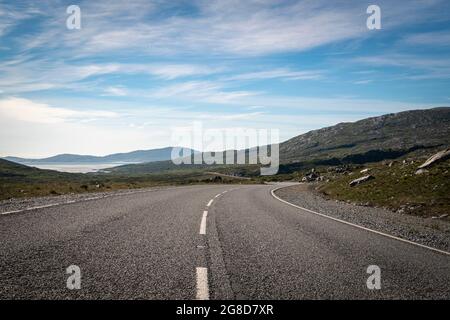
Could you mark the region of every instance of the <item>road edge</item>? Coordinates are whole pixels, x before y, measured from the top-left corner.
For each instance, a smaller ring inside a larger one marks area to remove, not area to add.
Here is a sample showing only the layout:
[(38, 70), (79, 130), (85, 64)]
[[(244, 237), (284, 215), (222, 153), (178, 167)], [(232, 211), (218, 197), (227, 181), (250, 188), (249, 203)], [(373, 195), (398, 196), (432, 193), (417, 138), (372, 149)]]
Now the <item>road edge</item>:
[(291, 187), (289, 186), (281, 186), (271, 190), (271, 195), (279, 201), (291, 206), (325, 218), (361, 229), (370, 232), (386, 237), (399, 241), (413, 245), (439, 253), (445, 255), (450, 256), (450, 252), (449, 252), (428, 246), (415, 242), (402, 238), (395, 236), (379, 231), (375, 230), (359, 225), (340, 219), (324, 214), (302, 207), (294, 204), (282, 199), (275, 194), (276, 191), (284, 188)]

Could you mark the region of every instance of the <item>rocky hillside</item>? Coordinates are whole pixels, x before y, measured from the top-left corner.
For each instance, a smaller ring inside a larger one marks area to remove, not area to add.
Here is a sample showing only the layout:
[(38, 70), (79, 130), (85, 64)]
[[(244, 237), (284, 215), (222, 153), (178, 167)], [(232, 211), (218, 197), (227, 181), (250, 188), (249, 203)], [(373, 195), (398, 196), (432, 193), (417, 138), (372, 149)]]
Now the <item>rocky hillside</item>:
[(362, 164), (372, 156), (376, 162), (383, 159), (383, 154), (379, 154), (380, 150), (387, 156), (393, 151), (392, 158), (400, 156), (411, 151), (427, 147), (446, 146), (450, 145), (450, 107), (424, 110), (415, 110), (369, 118), (353, 123), (341, 123), (334, 126), (312, 131), (288, 140), (280, 145), (280, 156), (283, 163), (289, 163), (316, 160), (333, 159), (331, 158), (354, 160), (355, 156), (366, 157), (366, 159), (360, 159)]
[[(395, 161), (385, 161), (364, 165), (350, 165), (352, 166), (323, 168), (314, 174), (320, 177), (319, 190), (329, 198), (370, 206), (384, 207), (400, 213), (418, 215), (426, 217), (440, 218), (449, 221), (450, 205), (450, 150), (443, 150), (439, 153), (425, 157), (411, 157), (407, 156)], [(431, 161), (439, 154), (444, 155), (437, 161)], [(360, 180), (359, 184), (354, 182)]]

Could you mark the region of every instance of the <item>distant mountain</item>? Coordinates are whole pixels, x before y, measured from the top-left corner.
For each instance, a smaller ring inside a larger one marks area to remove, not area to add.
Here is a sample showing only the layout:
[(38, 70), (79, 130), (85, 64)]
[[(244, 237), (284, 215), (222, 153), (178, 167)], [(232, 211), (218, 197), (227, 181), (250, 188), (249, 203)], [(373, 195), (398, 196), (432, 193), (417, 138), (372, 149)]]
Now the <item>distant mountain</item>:
[(96, 164), (100, 163), (104, 164), (109, 163), (142, 163), (159, 161), (170, 160), (173, 147), (165, 147), (167, 148), (134, 151), (126, 153), (119, 153), (103, 156), (80, 155), (72, 154), (62, 154), (46, 158), (38, 159), (30, 159), (15, 157), (5, 157), (3, 159), (17, 163), (28, 165), (51, 164)]
[(26, 165), (31, 164), (50, 164), (59, 163), (57, 164), (66, 163), (96, 163), (101, 157), (70, 154), (62, 154), (54, 156), (40, 159), (31, 159), (16, 157), (6, 157), (2, 159), (17, 163)]
[[(408, 111), (369, 118), (351, 123), (343, 123), (306, 133), (295, 137), (284, 142), (279, 145), (280, 164), (281, 164), (280, 172), (293, 172), (307, 163), (312, 164), (337, 165), (343, 163), (365, 163), (397, 158), (412, 152), (450, 145), (450, 107)], [(210, 170), (211, 166), (203, 165), (190, 165), (176, 166), (170, 160), (145, 164), (127, 165), (107, 169), (114, 173), (132, 173), (136, 174), (151, 173), (167, 170), (197, 168)], [(233, 170), (237, 173), (247, 172), (236, 165)], [(255, 152), (254, 148), (247, 150), (241, 150), (237, 152)]]

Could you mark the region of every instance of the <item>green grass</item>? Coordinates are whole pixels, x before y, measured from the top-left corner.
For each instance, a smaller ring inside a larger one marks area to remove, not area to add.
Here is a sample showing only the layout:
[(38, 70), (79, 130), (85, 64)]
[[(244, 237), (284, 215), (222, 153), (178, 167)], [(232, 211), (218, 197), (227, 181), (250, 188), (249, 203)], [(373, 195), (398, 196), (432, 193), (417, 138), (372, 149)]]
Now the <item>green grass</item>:
[[(352, 175), (346, 175), (334, 177), (328, 176), (331, 181), (327, 183), (324, 183), (317, 189), (330, 198), (375, 206), (387, 207), (392, 210), (397, 210), (402, 209), (406, 213), (424, 216), (437, 216), (450, 213), (450, 161), (443, 162), (430, 168), (428, 173), (420, 175), (415, 174), (416, 169), (421, 162), (417, 160), (413, 163), (404, 164), (398, 160), (392, 167), (382, 163), (365, 166), (372, 169), (369, 173), (361, 174), (359, 171), (365, 167), (354, 168)], [(375, 179), (354, 187), (349, 187), (349, 182), (370, 173)]]

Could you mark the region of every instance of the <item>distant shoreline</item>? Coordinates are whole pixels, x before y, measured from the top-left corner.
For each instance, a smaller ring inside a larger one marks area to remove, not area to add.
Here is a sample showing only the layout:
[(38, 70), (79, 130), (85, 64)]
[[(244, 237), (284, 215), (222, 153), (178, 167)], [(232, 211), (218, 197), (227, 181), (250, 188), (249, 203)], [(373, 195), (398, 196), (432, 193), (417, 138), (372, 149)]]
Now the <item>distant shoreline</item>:
[(134, 164), (127, 162), (122, 162), (118, 163), (46, 163), (48, 164), (22, 163), (28, 166), (46, 170), (54, 170), (59, 172), (80, 173), (87, 173), (96, 172), (100, 170), (114, 167), (127, 164)]

